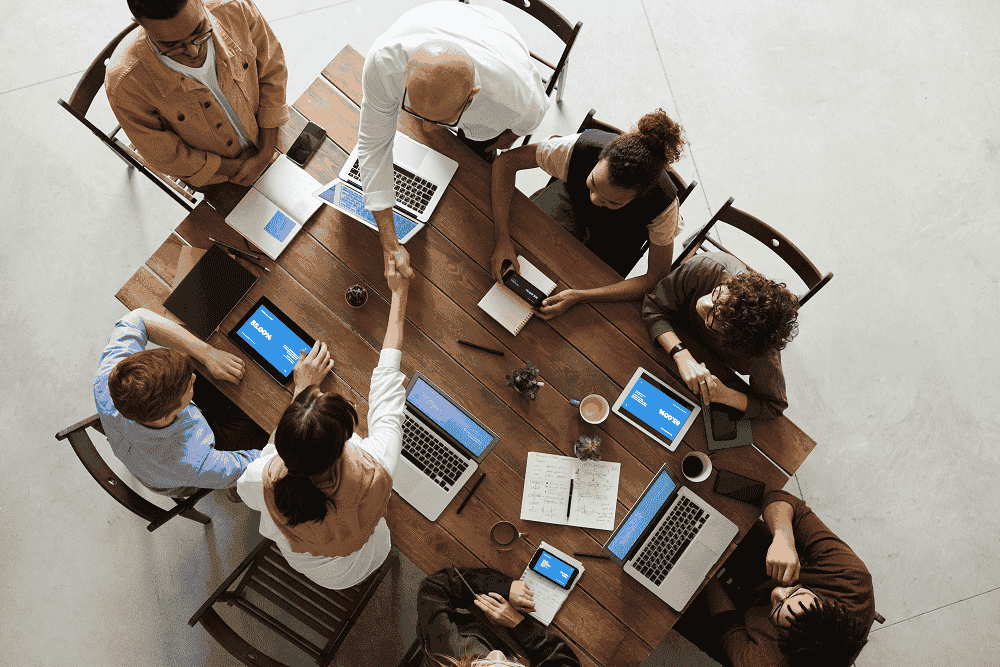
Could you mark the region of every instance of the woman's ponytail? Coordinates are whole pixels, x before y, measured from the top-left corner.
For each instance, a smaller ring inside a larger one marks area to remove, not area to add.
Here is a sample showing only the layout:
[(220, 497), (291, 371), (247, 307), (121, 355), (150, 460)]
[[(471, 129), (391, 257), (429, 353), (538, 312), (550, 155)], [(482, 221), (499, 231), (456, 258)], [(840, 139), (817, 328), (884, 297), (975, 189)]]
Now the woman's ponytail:
[(648, 192), (658, 180), (663, 170), (679, 158), (686, 142), (683, 135), (683, 129), (660, 108), (643, 116), (637, 124), (637, 128), (614, 139), (605, 146), (600, 155), (600, 159), (607, 159), (609, 176), (613, 184), (621, 188), (634, 189), (641, 196)]

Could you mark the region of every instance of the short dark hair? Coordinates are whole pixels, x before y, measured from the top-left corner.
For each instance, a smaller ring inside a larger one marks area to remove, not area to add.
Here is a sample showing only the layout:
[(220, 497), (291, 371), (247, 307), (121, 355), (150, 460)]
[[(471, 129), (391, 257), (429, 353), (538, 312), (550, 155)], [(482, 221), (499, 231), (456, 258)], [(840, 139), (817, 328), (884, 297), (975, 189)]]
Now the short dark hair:
[(140, 423), (156, 421), (165, 417), (179, 406), (180, 400), (188, 388), (195, 367), (188, 354), (169, 348), (158, 348), (137, 352), (122, 360), (112, 369), (108, 379), (109, 392), (116, 408), (124, 417)]
[(790, 617), (790, 625), (779, 632), (779, 650), (788, 657), (789, 667), (848, 667), (852, 658), (867, 642), (867, 630), (855, 615), (836, 602), (817, 599), (816, 604)]
[(750, 357), (756, 357), (774, 353), (784, 349), (798, 332), (797, 316), (798, 298), (789, 291), (784, 283), (777, 283), (752, 270), (737, 274), (729, 274), (719, 283), (728, 289), (728, 297), (715, 302), (715, 327), (722, 339), (723, 346), (728, 350)]
[(661, 108), (645, 115), (639, 120), (636, 129), (616, 137), (602, 149), (599, 159), (608, 159), (608, 171), (611, 182), (618, 187), (637, 190), (638, 195), (645, 195), (658, 180), (664, 168), (678, 159), (686, 142), (680, 125), (668, 117)]
[(298, 394), (280, 418), (275, 434), (275, 447), (289, 473), (274, 484), (274, 498), (276, 507), (292, 526), (311, 521), (321, 521), (326, 515), (327, 496), (311, 483), (309, 476), (320, 474), (329, 469), (342, 455), (345, 443), (351, 437), (358, 422), (357, 410), (345, 398), (334, 392), (323, 393), (317, 385), (311, 385)]
[(158, 20), (171, 19), (178, 15), (180, 12), (190, 0), (127, 0), (128, 6), (133, 16), (138, 20), (149, 19)]

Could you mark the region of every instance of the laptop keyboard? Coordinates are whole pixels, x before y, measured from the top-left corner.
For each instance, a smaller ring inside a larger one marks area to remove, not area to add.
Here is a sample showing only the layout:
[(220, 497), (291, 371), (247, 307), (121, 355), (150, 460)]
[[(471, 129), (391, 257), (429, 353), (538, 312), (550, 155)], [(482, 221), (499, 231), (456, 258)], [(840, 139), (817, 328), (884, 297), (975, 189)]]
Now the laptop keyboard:
[[(394, 165), (394, 191), (397, 202), (402, 204), (419, 215), (425, 211), (438, 186), (402, 168), (398, 165)], [(356, 160), (350, 171), (350, 175), (356, 182), (361, 183), (359, 160)]]
[(469, 465), (468, 461), (426, 431), (424, 427), (404, 413), (403, 428), (403, 444), (402, 455), (420, 470), (445, 490), (449, 490), (463, 474)]
[[(377, 224), (372, 213), (365, 208), (362, 195), (350, 188), (342, 186), (340, 200), (338, 204), (367, 220), (377, 229)], [(418, 225), (393, 209), (394, 226), (398, 239), (402, 239)], [(320, 195), (328, 199), (333, 196), (333, 187)]]
[(633, 566), (655, 585), (660, 585), (707, 520), (708, 516), (701, 508), (685, 496), (680, 496), (677, 502), (669, 512), (666, 519), (647, 542), (643, 551), (633, 562)]

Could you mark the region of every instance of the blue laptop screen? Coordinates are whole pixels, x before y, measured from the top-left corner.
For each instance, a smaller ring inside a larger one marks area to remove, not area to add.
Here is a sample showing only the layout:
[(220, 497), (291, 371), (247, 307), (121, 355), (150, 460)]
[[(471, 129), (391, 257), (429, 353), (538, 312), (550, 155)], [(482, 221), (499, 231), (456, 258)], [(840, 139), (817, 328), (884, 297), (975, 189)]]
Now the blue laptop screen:
[(456, 439), (475, 457), (480, 457), (493, 439), (493, 435), (484, 429), (471, 418), (459, 409), (447, 398), (438, 392), (421, 378), (417, 379), (407, 397), (408, 402), (445, 431)]
[(311, 347), (270, 312), (266, 306), (261, 305), (238, 331), (238, 335), (251, 344), (253, 348), (281, 373), (286, 376), (290, 374), (299, 357), (300, 351)]
[(643, 373), (635, 383), (632, 390), (622, 403), (620, 409), (629, 414), (631, 418), (645, 425), (649, 431), (664, 435), (668, 443), (672, 443), (680, 429), (690, 415), (692, 411), (665, 391), (662, 386), (649, 380), (647, 375)]
[(625, 521), (619, 528), (607, 547), (618, 559), (624, 560), (629, 552), (674, 491), (677, 486), (666, 471), (661, 471), (658, 476)]

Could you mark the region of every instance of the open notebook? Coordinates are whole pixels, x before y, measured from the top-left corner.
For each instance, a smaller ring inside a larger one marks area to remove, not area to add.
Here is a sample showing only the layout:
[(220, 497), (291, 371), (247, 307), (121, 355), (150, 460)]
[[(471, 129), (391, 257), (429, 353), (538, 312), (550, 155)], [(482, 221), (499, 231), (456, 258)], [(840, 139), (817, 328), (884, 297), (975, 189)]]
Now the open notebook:
[(567, 590), (553, 583), (541, 575), (531, 570), (530, 565), (526, 567), (520, 578), (532, 589), (535, 611), (528, 614), (547, 626), (551, 623), (554, 617), (584, 574), (585, 568), (582, 562), (542, 541), (539, 546), (559, 558), (575, 567), (579, 570), (579, 574)]
[(621, 464), (617, 462), (589, 461), (584, 462), (575, 457), (552, 455), (539, 452), (528, 452), (520, 519), (604, 530), (614, 530), (617, 497)]
[[(534, 313), (530, 306), (501, 283), (497, 282), (477, 305), (514, 335), (518, 334)], [(523, 257), (519, 255), (517, 259), (520, 266), (520, 275), (549, 296), (554, 290), (557, 285)]]
[(226, 222), (271, 258), (275, 260), (322, 203), (311, 195), (322, 186), (318, 181), (293, 163), (285, 156), (281, 154), (258, 179), (246, 195), (226, 218)]

